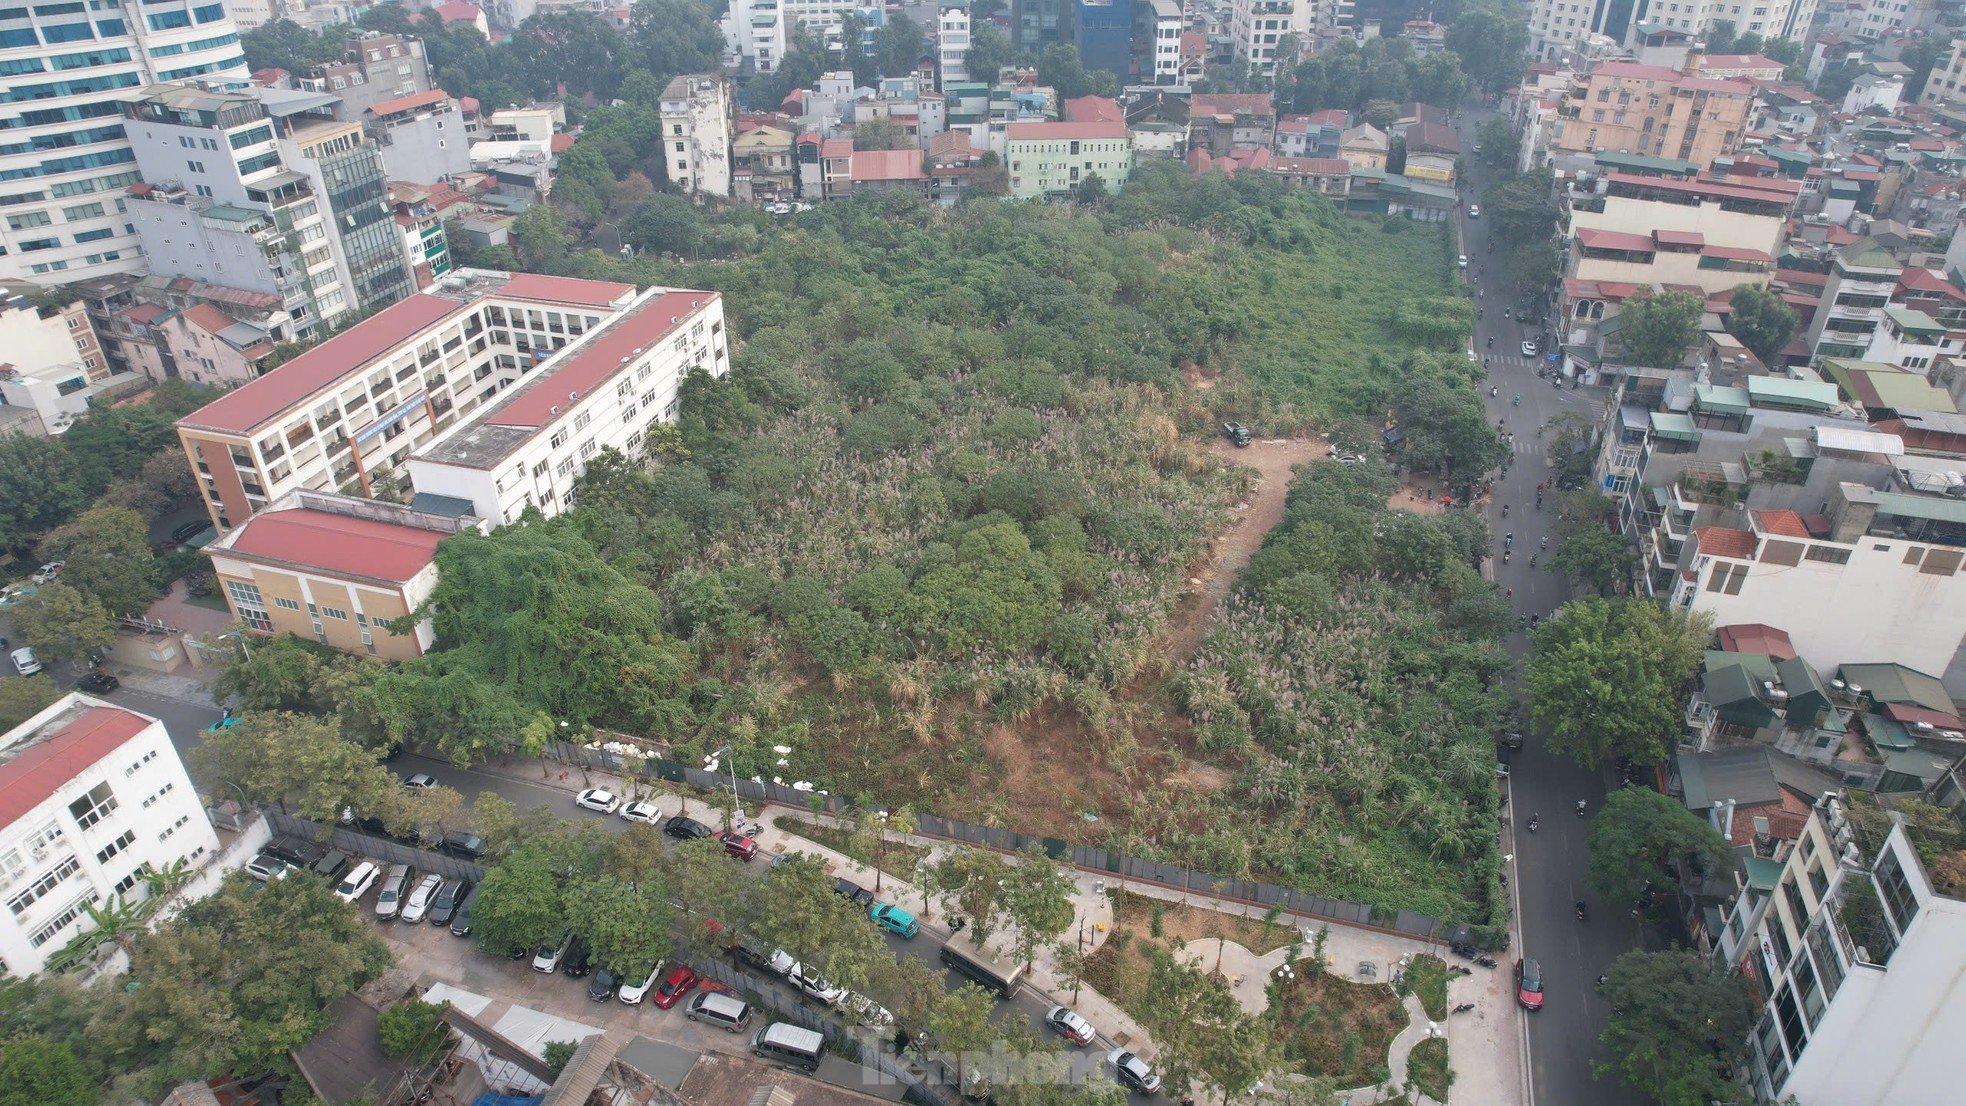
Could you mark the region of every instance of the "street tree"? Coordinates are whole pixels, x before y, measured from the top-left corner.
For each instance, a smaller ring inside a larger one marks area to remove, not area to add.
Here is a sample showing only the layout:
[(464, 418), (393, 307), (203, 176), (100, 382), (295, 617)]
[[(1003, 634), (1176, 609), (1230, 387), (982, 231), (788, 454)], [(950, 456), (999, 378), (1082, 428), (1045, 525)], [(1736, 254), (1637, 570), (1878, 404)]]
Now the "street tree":
[[(664, 857), (667, 886), (683, 917), (678, 942), (685, 951), (703, 953), (740, 938), (746, 931), (755, 906), (754, 894), (760, 881), (749, 878), (724, 854), (721, 844), (713, 839), (682, 841)], [(707, 924), (713, 920), (722, 928), (715, 931)]]
[(1504, 178), (1486, 188), (1482, 197), (1484, 221), (1488, 222), (1493, 240), (1500, 242), (1505, 252), (1503, 259), (1512, 271), (1519, 273), (1537, 271), (1525, 267), (1548, 252), (1557, 230), (1562, 213), (1556, 197), (1553, 176), (1546, 168)]
[(1638, 365), (1673, 369), (1680, 364), (1699, 335), (1700, 320), (1705, 310), (1705, 299), (1691, 292), (1669, 291), (1656, 294), (1642, 293), (1625, 300), (1619, 307), (1617, 335), (1628, 358)]
[(1074, 896), (1078, 889), (1076, 881), (1057, 861), (1034, 843), (1019, 853), (1018, 862), (1011, 870), (1003, 888), (1004, 912), (1014, 932), (1013, 953), (1029, 967), (1033, 963), (1036, 951), (1049, 945), (1068, 930), (1077, 916)]
[(1519, 140), (1513, 127), (1506, 118), (1498, 116), (1483, 121), (1477, 129), (1477, 139), (1482, 148), (1479, 158), (1496, 169), (1511, 170), (1515, 167), (1519, 149)]
[(1479, 89), (1491, 95), (1499, 95), (1519, 78), (1524, 55), (1529, 46), (1528, 28), (1519, 11), (1496, 0), (1469, 4), (1447, 26), (1446, 39), (1449, 49), (1460, 58), (1463, 68)]
[(114, 619), (97, 599), (61, 581), (40, 586), (35, 593), (14, 607), (10, 615), (13, 632), (45, 662), (82, 661), (94, 650), (105, 649), (116, 643), (117, 631)]
[(50, 532), (40, 543), (39, 552), (44, 560), (65, 562), (62, 582), (96, 601), (113, 614), (142, 614), (157, 596), (159, 583), (145, 519), (134, 510), (104, 505), (85, 510), (72, 521)]
[(926, 1039), (933, 1054), (956, 1068), (958, 1086), (962, 1085), (964, 1076), (973, 1060), (996, 1040), (998, 1030), (990, 1021), (996, 1007), (996, 996), (970, 982), (963, 982), (956, 990), (947, 992), (932, 1004), (927, 1013)]
[(1161, 1047), (1155, 1059), (1165, 1082), (1175, 1093), (1190, 1094), (1209, 1084), (1231, 1099), (1244, 1094), (1278, 1062), (1276, 1037), (1265, 1024), (1245, 1012), (1220, 977), (1210, 975), (1197, 965), (1179, 962), (1166, 952), (1156, 951), (1150, 963), (1145, 998), (1141, 1006), (1147, 1027)]
[(386, 825), (400, 836), (415, 839), (429, 846), (440, 842), (445, 834), (463, 826), (466, 822), (463, 796), (454, 787), (440, 786), (402, 791), (385, 818)]
[(669, 905), (665, 884), (659, 877), (633, 886), (621, 880), (606, 877), (576, 881), (567, 889), (564, 899), (567, 926), (588, 943), (596, 962), (610, 967), (627, 979), (643, 979), (656, 963), (672, 952)]
[(0, 680), (0, 732), (9, 731), (58, 700), (64, 693), (46, 673), (27, 677)]
[(529, 948), (558, 937), (567, 927), (560, 883), (545, 839), (536, 839), (525, 843), (487, 869), (473, 908), (472, 923), (478, 946), (496, 955), (522, 948)]
[(1628, 582), (1638, 560), (1627, 538), (1601, 525), (1588, 526), (1563, 536), (1557, 549), (1549, 558), (1549, 566), (1577, 584), (1588, 586), (1602, 596), (1611, 596), (1621, 583)]
[(402, 825), (398, 808), (404, 797), (397, 780), (368, 749), (342, 738), (331, 721), (295, 713), (271, 711), (242, 716), (237, 724), (208, 734), (190, 756), (200, 775), (217, 782), (222, 796), (235, 797), (226, 786), (236, 786), (249, 802), (275, 804), (317, 823), (332, 824), (345, 809), (383, 819), (385, 824)]
[(512, 801), (493, 791), (485, 790), (474, 797), (467, 822), (473, 832), (481, 838), (488, 856), (502, 855), (518, 838), (516, 834), (519, 817), (518, 807)]
[(1645, 884), (1663, 888), (1677, 887), (1682, 867), (1701, 874), (1720, 871), (1730, 862), (1730, 846), (1705, 817), (1688, 810), (1683, 803), (1645, 787), (1628, 787), (1612, 792), (1593, 820), (1589, 839), (1590, 855), (1588, 883), (1595, 892), (1617, 902), (1636, 897)]
[(1699, 1106), (1732, 1098), (1738, 1088), (1731, 1076), (1749, 1028), (1752, 1005), (1746, 980), (1690, 950), (1649, 952), (1635, 950), (1622, 955), (1612, 965), (1603, 993), (1612, 1013), (1599, 1039), (1610, 1051), (1612, 1060), (1591, 1064), (1599, 1077), (1612, 1074), (1667, 1106)]
[(1404, 461), (1416, 470), (1437, 471), (1451, 477), (1483, 472), (1499, 464), (1509, 456), (1509, 449), (1488, 422), (1482, 406), (1469, 395), (1467, 388), (1433, 378), (1416, 382), (1395, 398), (1394, 410), (1406, 435)]
[(877, 960), (888, 955), (879, 930), (855, 907), (833, 891), (832, 880), (818, 859), (802, 854), (794, 854), (768, 871), (762, 878), (754, 927), (759, 937), (785, 951), (804, 965), (840, 986), (857, 987), (864, 983)]
[(288, 1062), (290, 1051), (312, 1038), (329, 1021), (328, 1005), (381, 973), (393, 960), (388, 949), (325, 882), (308, 878), (257, 882), (234, 871), (214, 895), (191, 904), (157, 931), (138, 937), (131, 954), (130, 985), (105, 1002), (91, 1026), (91, 1043), (119, 1067), (148, 1069), (142, 1085), (148, 1089), (230, 1073), (271, 1071)]
[(1010, 874), (1010, 866), (997, 854), (991, 851), (960, 846), (947, 851), (933, 867), (930, 876), (945, 916), (966, 918), (971, 937), (980, 947), (997, 931), (1004, 906), (1003, 887)]
[(1798, 321), (1796, 312), (1780, 295), (1763, 285), (1737, 287), (1732, 294), (1727, 322), (1727, 331), (1742, 342), (1764, 364), (1773, 367), (1780, 352), (1794, 336)]
[(99, 1101), (98, 1088), (91, 1081), (84, 1066), (66, 1042), (52, 1041), (40, 1036), (23, 1036), (7, 1040), (0, 1050), (0, 1106), (92, 1106)]
[(933, 1009), (949, 994), (941, 970), (924, 957), (903, 955), (881, 958), (872, 965), (866, 984), (868, 993), (895, 1016), (897, 1031), (911, 1041), (920, 1039), (926, 1033)]
[(1591, 599), (1569, 602), (1531, 634), (1535, 650), (1526, 667), (1525, 682), (1534, 721), (1549, 736), (1548, 747), (1590, 766), (1607, 756), (1627, 756), (1642, 763), (1657, 763), (1678, 728), (1686, 690), (1700, 662), (1709, 628), (1706, 616), (1688, 616), (1648, 601)]
[(601, 870), (610, 876), (636, 887), (665, 870), (661, 832), (652, 825), (631, 822), (622, 832), (604, 836)]

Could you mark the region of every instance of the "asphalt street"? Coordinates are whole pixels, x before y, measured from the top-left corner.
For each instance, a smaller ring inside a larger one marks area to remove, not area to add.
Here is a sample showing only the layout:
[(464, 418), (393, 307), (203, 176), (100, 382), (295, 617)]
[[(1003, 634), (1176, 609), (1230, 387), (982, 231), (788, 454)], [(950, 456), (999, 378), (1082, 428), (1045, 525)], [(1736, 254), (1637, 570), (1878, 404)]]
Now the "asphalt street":
[[(1597, 1039), (1609, 1013), (1594, 984), (1617, 956), (1639, 944), (1639, 929), (1628, 904), (1604, 903), (1584, 890), (1589, 822), (1606, 794), (1606, 773), (1545, 752), (1534, 734), (1512, 758), (1507, 813), (1512, 824), (1502, 846), (1514, 859), (1506, 867), (1519, 921), (1520, 942), (1507, 961), (1529, 955), (1543, 966), (1546, 994), (1544, 1009), (1525, 1015), (1534, 1105), (1640, 1106), (1650, 1100), (1614, 1079), (1596, 1080), (1589, 1062), (1607, 1058)], [(1542, 336), (1543, 327), (1502, 316), (1521, 312), (1520, 277), (1533, 276), (1538, 316), (1546, 310), (1548, 274), (1512, 274), (1489, 248), (1487, 222), (1467, 212), (1497, 173), (1468, 155), (1472, 190), (1465, 192), (1460, 217), (1468, 279), (1479, 309), (1474, 348), (1491, 356), (1489, 414), (1515, 433), (1515, 453), (1506, 473), (1495, 481), (1487, 516), (1496, 541), (1495, 580), (1513, 593), (1511, 601), (1518, 613), (1547, 616), (1571, 596), (1567, 583), (1544, 564), (1529, 568), (1529, 554), (1545, 552), (1540, 539), (1552, 535), (1551, 515), (1535, 509), (1536, 486), (1551, 479), (1552, 467), (1538, 428), (1563, 410), (1594, 419), (1604, 400), (1590, 389), (1555, 388), (1535, 374), (1535, 362), (1521, 354), (1521, 341)], [(1461, 119), (1462, 148), (1472, 152), (1477, 126), (1493, 112), (1464, 110)], [(1527, 635), (1516, 633), (1507, 646), (1518, 661), (1528, 653)], [(1500, 560), (1504, 534), (1514, 532), (1516, 553), (1506, 565)], [(1539, 831), (1531, 834), (1525, 825), (1532, 814), (1541, 814)], [(1588, 921), (1578, 921), (1573, 904), (1584, 900)], [(1573, 813), (1579, 798), (1587, 802), (1585, 818)]]

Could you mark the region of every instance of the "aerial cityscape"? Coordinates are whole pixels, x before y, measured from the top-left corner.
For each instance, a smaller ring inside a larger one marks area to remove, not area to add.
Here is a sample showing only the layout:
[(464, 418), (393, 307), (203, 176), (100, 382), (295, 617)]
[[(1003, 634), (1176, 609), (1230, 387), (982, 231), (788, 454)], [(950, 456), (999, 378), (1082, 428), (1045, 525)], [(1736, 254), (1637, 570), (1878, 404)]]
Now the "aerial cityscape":
[(1957, 1104), (1966, 982), (1966, 0), (1433, 0), (63, 0), (0, 10), (0, 440), (0, 1106), (1886, 1106)]

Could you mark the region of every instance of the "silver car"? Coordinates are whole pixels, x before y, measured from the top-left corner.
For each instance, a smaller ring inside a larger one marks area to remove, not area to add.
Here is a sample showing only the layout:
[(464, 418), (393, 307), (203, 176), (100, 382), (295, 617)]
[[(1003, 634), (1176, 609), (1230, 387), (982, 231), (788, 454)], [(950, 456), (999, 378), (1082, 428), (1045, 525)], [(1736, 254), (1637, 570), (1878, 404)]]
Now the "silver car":
[(443, 883), (443, 877), (433, 873), (424, 875), (408, 896), (401, 911), (400, 920), (411, 924), (421, 923), (427, 915), (435, 898)]

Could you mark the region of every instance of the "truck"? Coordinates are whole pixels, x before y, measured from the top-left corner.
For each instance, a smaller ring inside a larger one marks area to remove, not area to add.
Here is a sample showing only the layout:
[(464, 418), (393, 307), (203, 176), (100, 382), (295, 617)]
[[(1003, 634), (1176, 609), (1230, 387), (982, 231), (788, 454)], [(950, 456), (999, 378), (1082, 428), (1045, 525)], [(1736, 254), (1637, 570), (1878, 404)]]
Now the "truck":
[(942, 946), (939, 956), (944, 966), (997, 995), (1000, 1000), (1007, 1000), (1019, 993), (1025, 972), (1025, 964), (1006, 962), (962, 934), (956, 933)]

